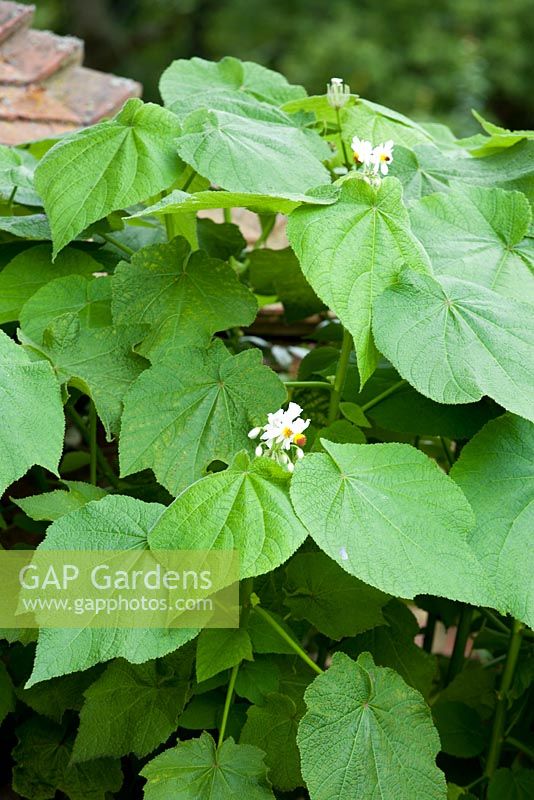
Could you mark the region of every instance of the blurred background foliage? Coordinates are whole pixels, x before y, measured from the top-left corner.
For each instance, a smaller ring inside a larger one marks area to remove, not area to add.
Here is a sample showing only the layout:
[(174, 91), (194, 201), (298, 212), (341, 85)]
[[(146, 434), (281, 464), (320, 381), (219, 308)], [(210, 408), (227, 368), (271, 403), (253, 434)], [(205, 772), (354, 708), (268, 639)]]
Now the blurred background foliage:
[(137, 79), (145, 85), (144, 99), (159, 100), (157, 88), (159, 74), (175, 58), (198, 56), (216, 60), (227, 54), (258, 62), (283, 72), (291, 82), (303, 83), (310, 93), (321, 93), (330, 76), (342, 76), (358, 94), (419, 119), (432, 119), (448, 123), (459, 136), (479, 128), (469, 115), (472, 107), (510, 128), (532, 127), (534, 104), (532, 78), (534, 63), (534, 12), (532, 0), (320, 0), (37, 0), (36, 26), (79, 36), (86, 41), (86, 65)]

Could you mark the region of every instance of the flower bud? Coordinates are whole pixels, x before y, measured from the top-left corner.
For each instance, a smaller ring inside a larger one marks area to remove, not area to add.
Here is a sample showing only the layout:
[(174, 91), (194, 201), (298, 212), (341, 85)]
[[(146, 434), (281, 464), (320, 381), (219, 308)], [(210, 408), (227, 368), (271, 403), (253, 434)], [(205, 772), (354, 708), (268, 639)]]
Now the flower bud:
[(344, 83), (342, 78), (332, 78), (330, 82), (327, 86), (327, 99), (331, 107), (336, 108), (342, 108), (347, 102), (350, 96), (350, 87)]

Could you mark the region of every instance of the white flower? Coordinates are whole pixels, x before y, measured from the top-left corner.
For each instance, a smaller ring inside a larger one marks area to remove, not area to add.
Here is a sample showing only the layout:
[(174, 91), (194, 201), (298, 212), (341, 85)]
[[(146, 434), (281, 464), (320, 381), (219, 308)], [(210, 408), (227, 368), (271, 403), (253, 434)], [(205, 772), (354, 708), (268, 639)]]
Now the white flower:
[(295, 461), (304, 457), (302, 446), (306, 444), (306, 438), (304, 432), (310, 423), (309, 419), (305, 420), (300, 417), (302, 409), (298, 404), (291, 402), (286, 410), (280, 409), (273, 413), (268, 413), (267, 422), (264, 426), (253, 428), (249, 433), (249, 438), (254, 439), (261, 433), (261, 440), (255, 449), (256, 456), (266, 456), (274, 460), (288, 471), (293, 472)]
[(371, 160), (375, 173), (381, 172), (384, 176), (388, 174), (389, 165), (393, 159), (393, 148), (394, 144), (393, 140), (389, 140), (384, 143), (381, 143), (372, 150)]
[(374, 153), (372, 144), (370, 141), (361, 139), (356, 136), (352, 139), (351, 148), (353, 152), (355, 161), (360, 163), (367, 167), (372, 164), (372, 158)]
[(344, 83), (343, 78), (332, 78), (330, 82), (327, 86), (327, 95), (328, 103), (334, 108), (341, 108), (346, 104), (350, 96), (350, 87)]
[(295, 441), (295, 437), (299, 437), (308, 426), (311, 420), (304, 420), (299, 417), (303, 410), (298, 404), (291, 402), (288, 407), (287, 411), (280, 410), (274, 414), (268, 414), (268, 423), (265, 427), (261, 439), (266, 441), (268, 448), (272, 448), (273, 444), (281, 444), (284, 449), (289, 450), (292, 444), (299, 444)]

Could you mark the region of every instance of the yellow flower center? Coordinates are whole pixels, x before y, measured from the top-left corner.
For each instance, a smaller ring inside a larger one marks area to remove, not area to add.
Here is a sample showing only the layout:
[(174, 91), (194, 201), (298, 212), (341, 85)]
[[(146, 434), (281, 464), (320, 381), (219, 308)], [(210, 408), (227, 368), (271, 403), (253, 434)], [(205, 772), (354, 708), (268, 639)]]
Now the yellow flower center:
[(287, 426), (282, 430), (282, 434), (285, 438), (289, 438), (292, 436), (293, 432), (291, 428)]
[(305, 445), (307, 440), (305, 435), (301, 433), (302, 434), (299, 434), (295, 435), (294, 442), (297, 446), (303, 446)]
[(391, 157), (387, 154), (384, 153), (380, 155), (380, 160), (383, 162), (389, 162), (391, 159)]

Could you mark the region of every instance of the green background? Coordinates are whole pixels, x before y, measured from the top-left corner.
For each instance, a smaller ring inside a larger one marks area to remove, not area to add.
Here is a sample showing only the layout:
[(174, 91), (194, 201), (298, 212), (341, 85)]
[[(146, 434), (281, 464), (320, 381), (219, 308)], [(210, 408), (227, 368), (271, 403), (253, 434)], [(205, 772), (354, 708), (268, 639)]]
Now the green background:
[(531, 88), (533, 66), (534, 16), (530, 0), (308, 0), (146, 0), (39, 0), (35, 26), (80, 36), (86, 43), (86, 65), (140, 80), (145, 86), (145, 99), (158, 100), (157, 83), (160, 73), (174, 58), (200, 56), (214, 60), (226, 55), (257, 61), (283, 72), (291, 82), (304, 83), (310, 92), (322, 92), (328, 77), (343, 76), (354, 92), (421, 119), (432, 118), (450, 124), (459, 136), (478, 129), (469, 112), (473, 106), (490, 118), (513, 128), (531, 127), (534, 98)]

